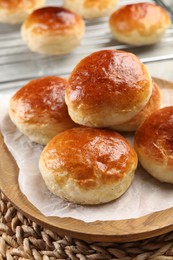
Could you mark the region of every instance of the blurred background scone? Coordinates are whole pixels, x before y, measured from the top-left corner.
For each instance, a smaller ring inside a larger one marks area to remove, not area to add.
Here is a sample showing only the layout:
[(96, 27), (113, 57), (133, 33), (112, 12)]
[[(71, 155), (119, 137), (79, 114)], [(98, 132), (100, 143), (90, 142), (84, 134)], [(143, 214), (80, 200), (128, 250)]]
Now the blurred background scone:
[(90, 19), (97, 18), (105, 16), (109, 14), (113, 11), (116, 4), (117, 4), (118, 0), (64, 0), (64, 7), (68, 8), (68, 9), (73, 11), (79, 14), (83, 17), (87, 19)]
[(148, 118), (144, 122), (137, 131), (135, 137), (135, 148), (139, 157), (139, 161), (147, 172), (160, 181), (163, 182), (173, 183), (173, 106), (167, 107), (160, 109), (155, 112)]
[(9, 108), (9, 113), (10, 117), (13, 122), (17, 127), (24, 135), (28, 136), (31, 141), (44, 145), (48, 143), (56, 134), (69, 128), (77, 126), (71, 119), (68, 114), (66, 105), (64, 99), (64, 95), (66, 83), (65, 79), (53, 76), (48, 76), (46, 77), (32, 80), (26, 85), (16, 92), (12, 97), (10, 101)]
[(161, 38), (165, 32), (167, 28), (171, 27), (171, 21), (170, 17), (166, 11), (161, 7), (151, 3), (146, 2), (142, 3), (139, 3), (126, 5), (122, 7), (117, 10), (110, 16), (109, 23), (112, 34), (114, 38), (118, 41), (128, 44), (132, 45), (137, 46), (147, 45), (157, 43)]
[(0, 22), (5, 23), (13, 24), (22, 23), (32, 11), (43, 6), (45, 4), (45, 0), (0, 0)]
[(133, 148), (124, 137), (112, 131), (90, 128), (85, 128), (81, 127), (67, 130), (55, 136), (47, 145), (41, 154), (39, 163), (40, 171), (47, 186), (51, 192), (60, 197), (71, 202), (81, 204), (99, 204), (111, 201), (121, 196), (128, 188), (132, 182), (137, 165), (137, 156)]
[(23, 40), (32, 51), (44, 54), (54, 55), (70, 53), (74, 49), (79, 45), (84, 35), (85, 25), (83, 19), (79, 15), (72, 12), (64, 8), (60, 7), (45, 7), (36, 10), (28, 17), (22, 26), (21, 32)]
[(144, 108), (135, 116), (130, 120), (122, 124), (114, 126), (111, 127), (111, 129), (119, 131), (124, 131), (128, 132), (132, 131), (136, 131), (138, 127), (142, 124), (145, 119), (161, 107), (161, 93), (159, 88), (155, 82), (153, 81), (152, 93), (150, 98), (148, 102)]
[(69, 77), (66, 89), (65, 98), (69, 114), (74, 122), (82, 125), (94, 127), (108, 127), (120, 124), (126, 122), (132, 118), (147, 104), (152, 92), (152, 82), (151, 77), (144, 64), (142, 64), (138, 57), (131, 53), (123, 51), (113, 50), (103, 50), (101, 51), (95, 52), (81, 60), (76, 66)]

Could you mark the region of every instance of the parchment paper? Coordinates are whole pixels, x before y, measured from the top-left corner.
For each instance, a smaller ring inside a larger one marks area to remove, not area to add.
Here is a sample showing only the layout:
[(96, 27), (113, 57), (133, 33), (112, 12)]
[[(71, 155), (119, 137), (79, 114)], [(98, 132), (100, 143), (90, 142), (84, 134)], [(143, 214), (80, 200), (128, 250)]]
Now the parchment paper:
[[(44, 215), (49, 216), (70, 217), (82, 220), (86, 222), (90, 222), (98, 220), (114, 220), (136, 218), (154, 212), (169, 208), (173, 206), (173, 185), (169, 184), (161, 183), (153, 178), (143, 170), (141, 166), (139, 165), (132, 184), (125, 194), (115, 201), (99, 206), (81, 206), (67, 202), (50, 193), (45, 184), (39, 172), (38, 163), (39, 157), (43, 147), (39, 145), (30, 142), (29, 139), (19, 132), (11, 121), (8, 115), (8, 103), (11, 95), (1, 95), (0, 96), (1, 101), (0, 104), (0, 127), (6, 144), (16, 161), (20, 170), (19, 175), (19, 183), (21, 191), (25, 194), (30, 202), (41, 211)], [(162, 90), (163, 98), (162, 106), (167, 106), (171, 105), (171, 96), (173, 96), (173, 90)], [(129, 134), (126, 136), (130, 141), (133, 145), (133, 136)]]

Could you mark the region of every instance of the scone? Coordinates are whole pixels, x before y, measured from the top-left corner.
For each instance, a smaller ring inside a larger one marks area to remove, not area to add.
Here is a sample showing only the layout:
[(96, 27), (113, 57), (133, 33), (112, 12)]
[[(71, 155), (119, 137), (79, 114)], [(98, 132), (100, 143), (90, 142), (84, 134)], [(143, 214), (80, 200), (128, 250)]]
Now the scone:
[(58, 133), (72, 127), (76, 126), (69, 116), (66, 105), (64, 99), (64, 94), (66, 85), (66, 81), (65, 79), (53, 76), (48, 76), (46, 77), (32, 80), (26, 85), (16, 92), (12, 97), (10, 101), (9, 108), (9, 114), (12, 121), (22, 133), (28, 137), (32, 141), (40, 144), (45, 145)]
[(110, 16), (109, 23), (112, 34), (115, 39), (121, 42), (132, 45), (137, 46), (147, 45), (157, 43), (162, 37), (165, 32), (171, 25), (171, 20), (169, 15), (166, 10), (159, 6), (152, 3), (144, 2), (142, 3), (136, 3), (123, 6), (117, 10)]
[(115, 5), (117, 4), (118, 0), (64, 0), (64, 7), (79, 14), (83, 17), (87, 19), (99, 18), (110, 14), (114, 9)]
[(45, 2), (45, 0), (0, 0), (0, 22), (5, 23), (13, 24), (22, 23), (32, 11), (43, 6)]
[(21, 32), (23, 41), (31, 50), (31, 51), (49, 55), (56, 55), (69, 53), (73, 51), (80, 43), (84, 35), (85, 26), (84, 21), (79, 15), (72, 12), (64, 8), (60, 7), (45, 7), (36, 10), (26, 19), (22, 26)]
[(155, 178), (162, 182), (173, 183), (173, 106), (167, 107), (160, 109), (155, 112), (148, 118), (144, 122), (137, 131), (135, 137), (135, 148), (139, 157), (139, 160), (145, 170)]
[(137, 156), (133, 148), (124, 137), (112, 131), (90, 128), (81, 127), (70, 129), (56, 135), (47, 145), (41, 154), (39, 164), (40, 171), (45, 182), (49, 190), (56, 195), (71, 202), (79, 204), (102, 204), (113, 200), (121, 196), (128, 188), (132, 182), (137, 164)]
[(101, 51), (95, 52), (81, 60), (76, 66), (69, 77), (66, 89), (65, 100), (68, 107), (68, 111), (73, 121), (79, 124), (92, 127), (109, 127), (127, 122), (132, 118), (147, 104), (152, 92), (152, 82), (151, 77), (145, 65), (133, 54), (128, 52), (116, 50), (103, 50)]
[(161, 108), (161, 93), (159, 88), (157, 84), (153, 81), (152, 94), (148, 102), (144, 108), (135, 116), (130, 120), (122, 124), (114, 126), (111, 127), (111, 129), (118, 131), (132, 132), (137, 130), (137, 129), (144, 121), (147, 117), (148, 117), (154, 112), (160, 108)]

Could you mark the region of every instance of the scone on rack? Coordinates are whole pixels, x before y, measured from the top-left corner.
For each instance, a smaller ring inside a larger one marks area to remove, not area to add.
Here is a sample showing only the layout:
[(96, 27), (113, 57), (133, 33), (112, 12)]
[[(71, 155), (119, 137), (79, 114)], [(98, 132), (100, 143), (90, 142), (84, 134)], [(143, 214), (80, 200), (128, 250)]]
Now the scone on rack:
[(165, 32), (171, 25), (171, 20), (169, 15), (166, 10), (159, 6), (152, 3), (144, 2), (142, 3), (136, 3), (123, 6), (117, 10), (110, 16), (109, 23), (112, 34), (115, 39), (120, 42), (132, 45), (137, 46), (147, 45), (157, 43), (162, 37)]
[(162, 98), (159, 86), (153, 81), (152, 93), (150, 98), (148, 102), (144, 108), (135, 116), (130, 120), (122, 124), (111, 126), (111, 129), (118, 131), (128, 132), (132, 132), (137, 130), (139, 126), (143, 123), (145, 119), (151, 115), (152, 113), (161, 108), (161, 100)]
[(73, 51), (80, 43), (84, 35), (85, 27), (84, 20), (79, 15), (72, 12), (64, 8), (60, 7), (45, 7), (36, 10), (30, 15), (28, 17), (23, 24), (21, 30), (22, 38), (31, 51), (49, 55), (57, 55), (69, 53)]
[(155, 178), (162, 182), (173, 183), (173, 106), (169, 107), (165, 107), (156, 111), (148, 118), (144, 122), (137, 131), (135, 135), (135, 149), (137, 152), (140, 162), (146, 171), (150, 174)]
[(45, 4), (45, 0), (0, 0), (0, 22), (5, 23), (13, 24), (22, 23), (27, 17), (30, 13), (36, 9), (41, 7)]
[(93, 127), (109, 127), (124, 123), (128, 121), (136, 115), (147, 103), (151, 97), (152, 89), (152, 82), (151, 77), (146, 67), (139, 59), (136, 55), (128, 52), (116, 50), (100, 50), (102, 51), (95, 52), (81, 60), (76, 66), (69, 77), (66, 89), (65, 98), (69, 114), (74, 122), (79, 123), (77, 124)]
[(84, 18), (88, 19), (99, 18), (108, 15), (113, 11), (116, 4), (117, 4), (118, 0), (64, 0), (64, 7), (75, 12), (79, 14)]
[(16, 92), (12, 97), (9, 104), (9, 114), (12, 121), (22, 133), (28, 137), (32, 141), (40, 144), (45, 145), (58, 133), (72, 127), (76, 126), (74, 122), (71, 119), (68, 114), (66, 105), (64, 99), (64, 94), (66, 85), (66, 81), (65, 79), (53, 76), (49, 76), (33, 80)]
[(102, 204), (113, 200), (121, 196), (128, 188), (131, 185), (137, 165), (137, 156), (133, 148), (124, 137), (112, 131), (90, 128), (79, 127), (77, 128), (70, 129), (56, 135), (47, 145), (41, 154), (39, 164), (40, 171), (47, 186), (51, 192), (60, 197), (71, 202), (79, 204)]

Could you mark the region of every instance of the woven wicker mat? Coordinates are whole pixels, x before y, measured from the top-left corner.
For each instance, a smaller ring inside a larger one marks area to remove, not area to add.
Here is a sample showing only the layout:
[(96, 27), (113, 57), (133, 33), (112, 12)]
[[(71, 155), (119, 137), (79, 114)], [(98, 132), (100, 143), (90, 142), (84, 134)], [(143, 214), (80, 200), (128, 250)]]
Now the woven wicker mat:
[(158, 260), (173, 260), (173, 232), (167, 233), (167, 234), (150, 239), (135, 242), (125, 243), (93, 243), (70, 238), (71, 237), (62, 237), (55, 233), (38, 225), (25, 217), (13, 207), (11, 203), (7, 201), (2, 193), (0, 193), (0, 237), (0, 259), (5, 259), (9, 260), (16, 259), (24, 260), (31, 259), (41, 260), (70, 259), (74, 260), (101, 259), (109, 259), (113, 260), (117, 259), (126, 260), (143, 260), (147, 259)]

